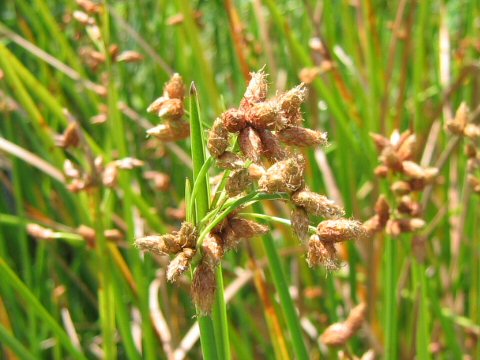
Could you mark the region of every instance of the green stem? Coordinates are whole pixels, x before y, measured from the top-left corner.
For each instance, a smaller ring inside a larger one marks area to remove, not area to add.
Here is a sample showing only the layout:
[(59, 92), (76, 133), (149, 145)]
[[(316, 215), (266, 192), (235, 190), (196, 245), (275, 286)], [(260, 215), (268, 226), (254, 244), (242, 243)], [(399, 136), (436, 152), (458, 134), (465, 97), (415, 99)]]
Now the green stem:
[[(293, 349), (297, 359), (308, 359), (309, 357), (308, 352), (303, 337), (299, 318), (293, 301), (290, 295), (287, 280), (281, 265), (281, 260), (276, 248), (271, 234), (267, 234), (262, 238), (274, 284), (279, 296), (280, 302), (288, 329), (290, 333)], [(258, 204), (254, 206), (256, 211), (261, 212), (261, 205)]]

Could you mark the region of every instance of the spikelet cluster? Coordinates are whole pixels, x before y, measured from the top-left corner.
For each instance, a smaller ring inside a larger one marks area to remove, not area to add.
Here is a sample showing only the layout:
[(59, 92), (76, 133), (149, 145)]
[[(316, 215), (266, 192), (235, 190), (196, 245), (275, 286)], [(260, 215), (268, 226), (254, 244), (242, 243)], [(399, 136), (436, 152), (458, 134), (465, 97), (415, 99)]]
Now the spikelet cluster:
[(196, 228), (190, 222), (184, 222), (179, 230), (174, 232), (162, 235), (154, 235), (142, 237), (135, 240), (135, 245), (143, 251), (149, 252), (156, 255), (167, 256), (173, 256), (167, 268), (167, 278), (169, 282), (174, 282), (188, 269), (193, 258), (197, 250), (197, 243), (198, 233)]
[(395, 237), (403, 233), (414, 232), (424, 227), (425, 222), (421, 217), (422, 211), (421, 206), (416, 199), (418, 193), (424, 190), (426, 186), (434, 183), (438, 173), (438, 169), (434, 167), (423, 167), (414, 161), (416, 141), (415, 135), (409, 131), (401, 133), (394, 131), (389, 139), (379, 134), (370, 134), (379, 152), (379, 159), (381, 163), (375, 170), (376, 175), (383, 178), (394, 175), (396, 180), (392, 182), (390, 189), (395, 200), (395, 206), (391, 206), (383, 195), (378, 198), (375, 207), (375, 214), (364, 224), (370, 234), (377, 233), (384, 230), (390, 235)]
[(471, 111), (463, 101), (457, 110), (454, 118), (446, 122), (446, 129), (453, 134), (464, 138), (467, 142), (465, 149), (465, 153), (468, 159), (467, 168), (468, 175), (467, 176), (467, 180), (474, 193), (480, 194), (480, 155), (478, 147), (480, 136), (480, 126), (472, 121)]
[[(270, 194), (283, 193), (289, 194), (292, 207), (291, 224), (294, 232), (302, 243), (308, 248), (308, 261), (310, 265), (323, 265), (329, 269), (337, 269), (340, 263), (336, 255), (335, 242), (365, 237), (366, 232), (360, 223), (342, 218), (345, 214), (344, 210), (326, 197), (311, 191), (307, 188), (304, 180), (305, 160), (296, 148), (327, 145), (327, 133), (304, 128), (301, 106), (306, 97), (307, 91), (305, 85), (301, 84), (285, 92), (269, 99), (267, 77), (263, 71), (251, 73), (251, 78), (239, 107), (228, 109), (215, 120), (209, 133), (208, 148), (211, 155), (216, 158), (218, 168), (233, 170), (227, 182), (226, 189), (228, 196), (238, 196), (256, 182), (259, 190)], [(310, 216), (317, 216), (327, 219), (339, 219), (330, 223), (322, 222), (319, 226), (318, 233), (310, 238)], [(236, 242), (231, 240), (232, 233), (228, 231), (221, 233), (227, 248)], [(240, 153), (235, 153), (230, 147), (233, 134), (237, 134)]]
[(148, 112), (154, 113), (164, 121), (160, 124), (148, 130), (147, 129), (147, 134), (157, 137), (160, 140), (164, 142), (176, 141), (184, 139), (189, 136), (189, 124), (183, 118), (185, 111), (184, 103), (185, 95), (185, 85), (182, 78), (179, 74), (175, 73), (167, 83), (164, 88), (163, 95), (155, 100), (147, 109)]
[(350, 338), (352, 338), (358, 331), (361, 327), (366, 317), (367, 308), (365, 303), (360, 303), (351, 310), (346, 320), (342, 322), (338, 322), (331, 325), (326, 329), (320, 337), (320, 341), (327, 346), (336, 347), (344, 346)]

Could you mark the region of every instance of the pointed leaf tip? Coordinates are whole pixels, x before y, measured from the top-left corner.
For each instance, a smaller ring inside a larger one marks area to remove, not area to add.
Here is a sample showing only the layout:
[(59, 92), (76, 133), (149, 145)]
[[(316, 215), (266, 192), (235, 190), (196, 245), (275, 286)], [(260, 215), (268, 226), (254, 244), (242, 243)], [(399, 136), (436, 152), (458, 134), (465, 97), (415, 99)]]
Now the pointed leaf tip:
[(190, 90), (190, 94), (191, 96), (195, 96), (197, 95), (197, 91), (194, 81), (191, 82)]

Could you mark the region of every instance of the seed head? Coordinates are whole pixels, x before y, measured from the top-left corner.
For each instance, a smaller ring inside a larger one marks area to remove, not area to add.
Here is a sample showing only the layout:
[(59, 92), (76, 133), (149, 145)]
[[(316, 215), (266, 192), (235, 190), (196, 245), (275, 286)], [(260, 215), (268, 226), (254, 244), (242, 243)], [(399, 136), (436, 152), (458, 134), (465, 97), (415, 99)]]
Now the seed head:
[(257, 131), (260, 137), (262, 144), (263, 154), (271, 163), (275, 163), (279, 161), (284, 160), (287, 156), (287, 152), (283, 149), (277, 136), (270, 131), (265, 129), (263, 130), (259, 130)]
[[(292, 119), (295, 124), (299, 111), (300, 113), (300, 106), (305, 100), (307, 93), (307, 89), (303, 83), (288, 91), (278, 97), (278, 101), (281, 109), (287, 119)], [(289, 123), (292, 124), (291, 120)]]
[(322, 343), (328, 346), (341, 346), (345, 345), (348, 340), (355, 335), (355, 334), (360, 328), (365, 319), (366, 315), (366, 305), (363, 303), (361, 303), (352, 309), (347, 319), (343, 322), (335, 323), (329, 326), (321, 336), (320, 339)]
[(317, 234), (315, 234), (310, 237), (308, 244), (307, 261), (310, 267), (322, 265), (328, 270), (338, 270), (340, 267), (340, 262), (338, 258), (337, 252), (333, 243), (322, 242)]
[(243, 159), (238, 155), (234, 153), (229, 151), (225, 151), (223, 154), (218, 157), (216, 163), (219, 168), (223, 169), (236, 170), (244, 167), (245, 163)]
[(172, 234), (166, 234), (161, 236), (157, 235), (146, 236), (135, 240), (135, 246), (141, 250), (146, 252), (150, 252), (157, 255), (162, 255), (175, 254), (181, 251), (182, 247), (178, 240), (176, 236)]
[(390, 188), (394, 194), (395, 193), (397, 195), (402, 195), (409, 194), (412, 190), (412, 189), (409, 183), (405, 181), (397, 181), (393, 183)]
[(252, 182), (249, 173), (248, 169), (243, 168), (233, 172), (229, 178), (226, 185), (226, 190), (229, 197), (233, 197), (238, 195), (242, 193), (247, 187), (251, 185)]
[(277, 132), (277, 135), (280, 141), (287, 145), (301, 147), (309, 147), (318, 145), (323, 146), (327, 144), (327, 134), (322, 132), (309, 129), (298, 126), (292, 126)]
[(388, 203), (384, 195), (380, 195), (376, 202), (375, 207), (375, 211), (378, 216), (380, 225), (383, 228), (388, 220), (390, 216), (390, 208)]
[(167, 99), (160, 105), (157, 114), (160, 117), (165, 118), (169, 120), (178, 120), (183, 116), (184, 112), (184, 108), (183, 101), (179, 99)]
[(178, 241), (182, 248), (195, 248), (198, 236), (197, 230), (193, 224), (189, 222), (183, 222), (181, 227), (180, 229), (176, 234)]
[(112, 162), (107, 165), (104, 170), (102, 174), (102, 182), (106, 187), (113, 188), (117, 185), (118, 173), (118, 167), (116, 163)]
[(243, 98), (241, 102), (241, 108), (245, 109), (253, 104), (264, 101), (266, 100), (268, 90), (267, 75), (261, 70), (258, 72), (250, 73), (251, 77)]
[(164, 93), (171, 99), (180, 99), (182, 102), (185, 96), (185, 86), (182, 78), (178, 73), (174, 73), (170, 80), (169, 81), (165, 86)]
[(185, 248), (169, 263), (167, 270), (167, 280), (170, 282), (175, 282), (178, 278), (181, 275), (189, 268), (190, 263), (194, 256), (196, 251), (193, 249)]
[(168, 190), (170, 186), (170, 176), (164, 173), (155, 171), (146, 171), (144, 174), (144, 178), (148, 180), (152, 180), (157, 190), (164, 192), (168, 191)]
[(241, 110), (232, 108), (224, 112), (221, 117), (225, 127), (229, 132), (233, 133), (241, 131), (246, 125), (245, 113)]
[(302, 243), (306, 244), (308, 241), (309, 220), (308, 215), (306, 211), (303, 207), (295, 207), (291, 212), (291, 221), (292, 227), (295, 233)]
[(160, 110), (163, 103), (167, 100), (168, 100), (168, 97), (162, 96), (158, 98), (148, 106), (147, 111), (147, 112), (151, 113), (155, 112), (156, 114)]
[(261, 236), (270, 231), (268, 227), (247, 219), (237, 217), (233, 217), (228, 219), (228, 223), (223, 227), (221, 234), (224, 246), (224, 251), (236, 248), (239, 242), (243, 239), (249, 239), (256, 236)]
[(224, 153), (229, 145), (229, 136), (228, 132), (225, 128), (223, 122), (219, 117), (214, 122), (213, 126), (210, 130), (209, 135), (207, 146), (209, 151), (211, 155), (217, 158)]
[(78, 123), (76, 122), (71, 122), (65, 130), (63, 134), (56, 137), (56, 141), (57, 145), (63, 148), (78, 147), (78, 146), (80, 142), (80, 137)]
[(192, 295), (193, 300), (197, 307), (200, 311), (200, 313), (205, 315), (211, 313), (211, 312), (215, 299), (216, 285), (217, 287), (216, 277), (214, 269), (205, 262), (202, 261), (196, 270), (194, 276), (191, 289)]
[(243, 129), (240, 133), (239, 140), (239, 145), (242, 152), (246, 157), (256, 163), (260, 162), (260, 158), (263, 151), (262, 144), (261, 140), (257, 132), (251, 127), (247, 126), (247, 127)]
[(325, 220), (320, 223), (317, 227), (317, 233), (320, 237), (321, 241), (326, 242), (334, 243), (339, 242), (343, 242), (349, 240), (361, 239), (367, 236), (366, 231), (360, 222), (355, 220), (341, 219), (337, 219), (333, 220)]
[(152, 135), (156, 137), (160, 140), (164, 142), (168, 142), (181, 140), (187, 138), (190, 132), (190, 127), (188, 123), (183, 121), (178, 120), (174, 123), (168, 122), (158, 125), (146, 131), (148, 135)]
[[(115, 56), (114, 55), (115, 61), (120, 62), (133, 63), (138, 62), (144, 59), (143, 55), (135, 51), (129, 50), (127, 50)], [(114, 50), (114, 54), (116, 51), (118, 50)]]
[(469, 138), (473, 140), (476, 140), (480, 138), (480, 126), (479, 126), (476, 124), (467, 124), (467, 125), (464, 130), (464, 135)]
[(262, 102), (251, 105), (247, 111), (245, 116), (247, 123), (257, 130), (263, 129), (274, 130), (280, 128), (281, 117), (279, 113), (273, 103), (267, 102)]
[(316, 216), (320, 216), (324, 218), (338, 218), (344, 216), (344, 210), (326, 197), (306, 189), (302, 189), (292, 194), (292, 200), (295, 205), (300, 206), (305, 208), (308, 214), (311, 214)]
[(211, 233), (207, 235), (202, 244), (202, 248), (204, 256), (204, 260), (209, 266), (213, 267), (217, 266), (220, 262), (224, 255), (224, 250), (223, 241), (220, 235)]
[(304, 183), (304, 178), (305, 162), (302, 155), (298, 155), (282, 161), (280, 161), (272, 165), (260, 179), (258, 183), (261, 190), (270, 193), (286, 192), (290, 193), (295, 191), (302, 187)]
[(248, 167), (250, 178), (253, 180), (257, 180), (257, 181), (265, 174), (266, 170), (260, 165), (258, 165), (254, 163), (253, 163)]
[(469, 117), (469, 109), (465, 102), (462, 102), (456, 112), (454, 119), (451, 119), (446, 122), (446, 128), (452, 133), (458, 135), (463, 135), (465, 128), (467, 125)]
[(425, 226), (425, 220), (418, 218), (406, 218), (402, 219), (389, 219), (386, 225), (386, 233), (395, 237), (403, 233), (407, 233), (417, 231)]

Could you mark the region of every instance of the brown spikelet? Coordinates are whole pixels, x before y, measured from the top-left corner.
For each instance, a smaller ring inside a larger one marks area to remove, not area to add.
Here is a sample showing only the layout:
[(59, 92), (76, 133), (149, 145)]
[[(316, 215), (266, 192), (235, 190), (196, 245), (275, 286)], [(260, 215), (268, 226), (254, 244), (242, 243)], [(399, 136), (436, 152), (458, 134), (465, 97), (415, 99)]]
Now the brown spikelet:
[(412, 190), (412, 189), (409, 183), (405, 181), (397, 181), (393, 183), (390, 188), (394, 194), (395, 193), (397, 195), (402, 195), (409, 194)]
[(167, 280), (170, 282), (175, 282), (178, 278), (181, 275), (187, 270), (190, 265), (190, 263), (194, 256), (196, 251), (193, 249), (185, 248), (173, 259), (170, 262), (167, 269)]
[(203, 260), (210, 266), (213, 267), (217, 266), (223, 257), (224, 255), (224, 248), (223, 241), (220, 235), (211, 233), (207, 235), (202, 244), (202, 249), (204, 256)]
[(243, 110), (231, 108), (233, 109), (229, 109), (222, 114), (221, 117), (225, 127), (229, 132), (233, 133), (241, 131), (246, 125), (245, 114)]
[(240, 194), (244, 191), (250, 186), (252, 182), (250, 178), (248, 169), (243, 168), (233, 172), (228, 179), (225, 188), (228, 196), (232, 197), (236, 196)]
[(302, 189), (292, 194), (292, 200), (295, 205), (303, 207), (306, 209), (307, 213), (325, 218), (338, 218), (344, 216), (344, 210), (326, 197), (306, 189)]
[(252, 105), (246, 112), (245, 116), (247, 123), (257, 130), (264, 129), (274, 130), (280, 128), (280, 124), (276, 123), (280, 123), (282, 118), (273, 103), (267, 102), (261, 102)]
[(196, 270), (193, 279), (191, 290), (193, 300), (201, 314), (201, 315), (205, 315), (210, 314), (215, 300), (215, 293), (217, 284), (215, 272), (213, 268), (206, 263), (202, 261)]
[(409, 134), (409, 135), (405, 137), (401, 143), (400, 143), (396, 152), (397, 155), (400, 160), (403, 161), (412, 159), (415, 153), (416, 138), (415, 134)]
[(107, 165), (104, 170), (102, 174), (102, 183), (107, 187), (112, 188), (116, 186), (117, 185), (118, 173), (118, 168), (116, 163), (112, 162)]
[(258, 165), (254, 163), (251, 163), (248, 168), (250, 177), (253, 180), (257, 180), (257, 181), (265, 174), (266, 170), (260, 165)]
[(298, 126), (292, 126), (277, 132), (277, 135), (280, 141), (287, 145), (301, 147), (305, 147), (316, 146), (318, 145), (323, 146), (327, 144), (327, 135), (326, 133), (309, 129)]
[(240, 133), (239, 140), (239, 145), (242, 152), (246, 157), (256, 163), (260, 162), (260, 158), (263, 151), (262, 147), (262, 143), (260, 138), (257, 132), (251, 127), (247, 126), (247, 127), (243, 129)]
[(190, 131), (190, 127), (188, 123), (184, 121), (177, 121), (174, 123), (168, 122), (158, 125), (146, 131), (148, 135), (152, 135), (164, 142), (178, 141), (183, 139), (188, 138)]
[(241, 108), (246, 109), (253, 104), (264, 101), (266, 100), (268, 90), (267, 75), (262, 71), (257, 71), (259, 72), (250, 73), (251, 77), (243, 98), (241, 102)]
[(350, 329), (345, 323), (339, 322), (340, 323), (335, 323), (329, 326), (320, 337), (320, 341), (326, 346), (337, 347), (345, 345), (346, 343), (353, 335)]
[(410, 196), (406, 195), (401, 197), (400, 201), (397, 207), (398, 212), (404, 214), (414, 217), (419, 216), (421, 213), (421, 207), (419, 203), (413, 200)]
[[(120, 62), (133, 63), (141, 61), (145, 58), (144, 57), (143, 55), (135, 51), (131, 50), (127, 50), (122, 52), (114, 57), (116, 62)], [(114, 52), (117, 51), (114, 48)]]
[(303, 207), (295, 207), (291, 212), (291, 224), (293, 229), (295, 233), (302, 243), (307, 243), (308, 241), (309, 220), (308, 215), (306, 211)]
[(288, 123), (293, 124), (298, 122), (297, 116), (300, 111), (300, 106), (305, 100), (307, 93), (307, 89), (303, 83), (288, 91), (278, 97), (278, 102), (281, 109), (285, 117), (289, 120)]
[(447, 121), (446, 124), (446, 128), (452, 133), (458, 135), (463, 135), (466, 126), (467, 126), (469, 115), (469, 109), (465, 102), (462, 102), (457, 110), (454, 118)]
[(168, 100), (168, 97), (162, 96), (152, 102), (147, 108), (147, 112), (152, 113), (158, 113), (163, 103), (167, 100)]
[(229, 220), (229, 224), (236, 236), (243, 239), (248, 239), (257, 236), (261, 236), (267, 233), (269, 230), (268, 226), (263, 225), (251, 220), (246, 219), (238, 217), (234, 217)]
[(398, 172), (403, 171), (402, 162), (397, 153), (393, 147), (386, 147), (382, 152), (380, 156), (379, 157), (380, 160), (385, 166), (393, 171), (397, 171)]
[(344, 346), (349, 339), (353, 337), (360, 328), (365, 319), (367, 309), (365, 303), (361, 303), (352, 309), (347, 319), (343, 322), (334, 323), (327, 328), (321, 336), (320, 339), (322, 343), (328, 346)]
[(184, 114), (184, 108), (183, 101), (179, 99), (167, 99), (159, 106), (157, 114), (160, 117), (170, 120), (177, 120), (181, 118)]
[(419, 165), (416, 163), (412, 161), (403, 161), (402, 163), (403, 171), (405, 175), (412, 178), (413, 179), (423, 179), (425, 176), (425, 172), (423, 168)]
[(170, 186), (170, 176), (164, 173), (156, 171), (147, 171), (143, 174), (145, 179), (153, 181), (153, 183), (156, 189), (163, 192), (168, 191), (168, 190)]
[(391, 235), (395, 237), (403, 233), (408, 233), (416, 231), (424, 227), (425, 225), (425, 220), (418, 218), (406, 218), (402, 219), (391, 219), (387, 222), (386, 229), (387, 234)]
[(390, 140), (382, 135), (374, 133), (370, 133), (369, 135), (373, 140), (377, 148), (377, 150), (381, 152), (384, 148), (391, 146)]
[(480, 179), (477, 178), (471, 174), (469, 174), (467, 178), (468, 183), (475, 193), (480, 194)]
[(480, 138), (480, 127), (479, 125), (470, 123), (471, 124), (467, 124), (464, 130), (464, 135), (469, 138), (473, 140), (476, 140)]
[(217, 118), (211, 128), (209, 132), (209, 136), (208, 140), (207, 147), (211, 155), (217, 158), (224, 153), (229, 145), (229, 133), (225, 128), (223, 122), (220, 118)]
[(272, 163), (274, 163), (283, 160), (287, 157), (287, 152), (283, 149), (281, 144), (276, 135), (275, 135), (270, 131), (265, 129), (263, 130), (258, 130), (259, 135), (262, 143), (263, 155)]
[(333, 220), (325, 220), (320, 223), (317, 227), (317, 233), (322, 241), (327, 242), (333, 242), (333, 243), (346, 241), (349, 240), (361, 239), (367, 236), (366, 231), (360, 222), (355, 220), (343, 219), (335, 219)]
[(308, 244), (307, 261), (310, 267), (322, 265), (328, 270), (338, 270), (340, 267), (340, 262), (338, 258), (337, 252), (333, 243), (328, 243), (322, 242), (317, 234), (315, 234), (310, 237)]
[(272, 165), (260, 179), (258, 183), (261, 190), (270, 193), (286, 192), (290, 193), (295, 191), (302, 187), (304, 183), (304, 178), (305, 162), (302, 155), (298, 155), (282, 161), (280, 161)]
[(182, 248), (195, 248), (198, 236), (197, 230), (193, 224), (189, 222), (183, 222), (181, 227), (180, 229), (176, 234), (178, 241)]
[(234, 153), (229, 151), (225, 151), (223, 154), (218, 157), (216, 163), (219, 168), (223, 169), (236, 170), (240, 168), (244, 167), (245, 163), (243, 159), (238, 155)]
[(169, 81), (165, 86), (164, 92), (169, 98), (174, 99), (180, 99), (182, 102), (185, 96), (185, 86), (182, 78), (178, 73), (174, 73)]
[(27, 225), (27, 231), (29, 235), (38, 239), (44, 240), (48, 240), (56, 238), (55, 237), (55, 233), (53, 230), (46, 228), (34, 223), (31, 223)]
[(361, 303), (357, 305), (350, 311), (350, 312), (345, 322), (347, 326), (351, 329), (352, 333), (354, 333), (358, 331), (365, 320), (367, 313), (367, 306), (365, 303)]
[(60, 147), (65, 148), (76, 147), (78, 146), (80, 142), (80, 138), (78, 124), (77, 122), (71, 122), (65, 130), (63, 134), (56, 137), (56, 144)]
[(384, 227), (390, 216), (390, 208), (388, 203), (384, 195), (382, 193), (378, 198), (375, 205), (375, 211), (378, 216), (380, 227)]
[(181, 251), (182, 247), (178, 240), (176, 236), (172, 234), (166, 234), (161, 236), (157, 235), (146, 236), (135, 240), (135, 246), (141, 250), (146, 252), (150, 252), (157, 255), (162, 255), (175, 254)]
[(375, 215), (370, 218), (364, 222), (363, 226), (367, 232), (368, 236), (373, 236), (374, 234), (379, 232), (383, 230), (384, 228), (385, 227), (380, 224), (379, 215)]
[(387, 166), (383, 165), (380, 165), (376, 167), (374, 171), (375, 175), (379, 177), (384, 178), (388, 175), (389, 169)]

